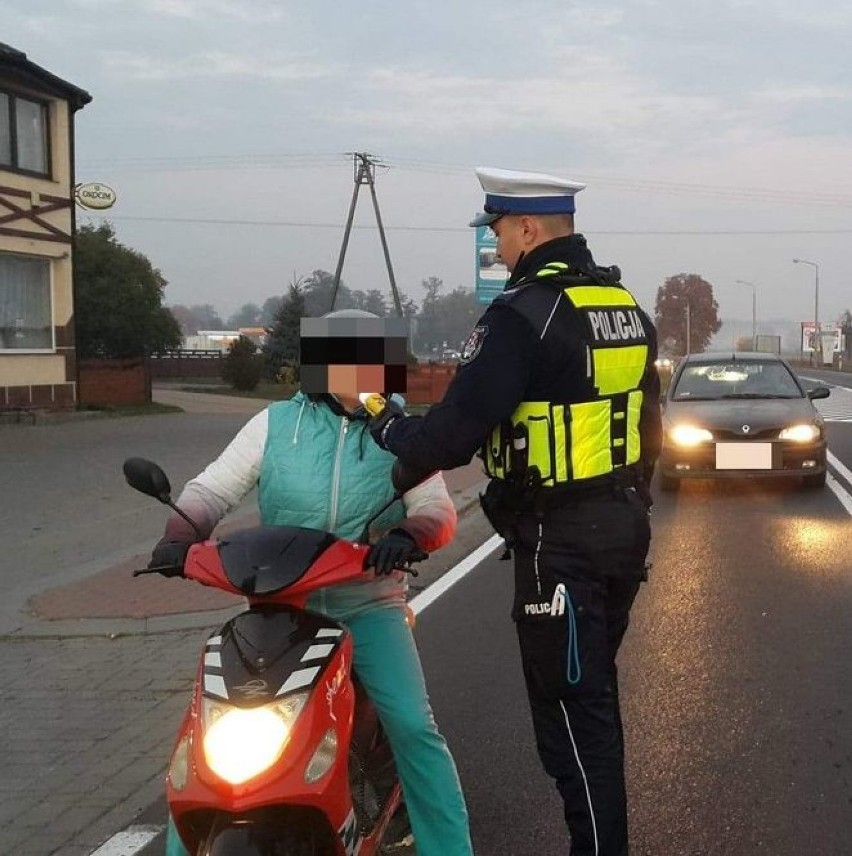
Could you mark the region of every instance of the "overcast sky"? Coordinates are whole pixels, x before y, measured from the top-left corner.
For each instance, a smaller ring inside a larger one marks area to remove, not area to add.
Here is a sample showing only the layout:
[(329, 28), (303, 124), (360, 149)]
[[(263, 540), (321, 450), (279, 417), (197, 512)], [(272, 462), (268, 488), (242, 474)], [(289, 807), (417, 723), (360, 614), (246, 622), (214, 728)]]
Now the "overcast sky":
[[(588, 182), (578, 201), (577, 223), (601, 264), (619, 263), (626, 283), (650, 309), (665, 277), (682, 272), (698, 273), (713, 283), (722, 317), (751, 318), (751, 292), (736, 279), (757, 283), (759, 319), (812, 320), (814, 311), (814, 268), (791, 263), (794, 256), (820, 263), (820, 320), (832, 320), (852, 303), (849, 272), (852, 236), (852, 7), (829, 0), (754, 0), (591, 2), (395, 0), (302, 0), (0, 0), (1, 38), (45, 68), (92, 93), (93, 100), (77, 117), (78, 181), (102, 181), (117, 190), (118, 202), (110, 216), (122, 241), (146, 253), (169, 281), (167, 303), (211, 303), (224, 314), (282, 291), (291, 278), (321, 268), (334, 272), (354, 183), (350, 151), (370, 151), (389, 167), (377, 172), (377, 189), (398, 284), (419, 302), (423, 278), (438, 275), (448, 288), (474, 285), (474, 238), (465, 225), (484, 200), (472, 167), (482, 165), (545, 171)], [(343, 276), (350, 288), (390, 290), (367, 188), (363, 189)]]

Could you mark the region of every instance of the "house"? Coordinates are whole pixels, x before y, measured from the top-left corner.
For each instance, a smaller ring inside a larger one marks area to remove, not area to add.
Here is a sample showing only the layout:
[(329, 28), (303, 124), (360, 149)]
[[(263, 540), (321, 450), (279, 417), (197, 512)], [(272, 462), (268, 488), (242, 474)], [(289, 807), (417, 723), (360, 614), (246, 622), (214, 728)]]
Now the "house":
[(61, 79), (29, 60), (24, 53), (0, 42), (0, 410), (73, 407), (77, 399), (72, 252), (75, 221), (74, 114), (92, 100), (87, 92)]

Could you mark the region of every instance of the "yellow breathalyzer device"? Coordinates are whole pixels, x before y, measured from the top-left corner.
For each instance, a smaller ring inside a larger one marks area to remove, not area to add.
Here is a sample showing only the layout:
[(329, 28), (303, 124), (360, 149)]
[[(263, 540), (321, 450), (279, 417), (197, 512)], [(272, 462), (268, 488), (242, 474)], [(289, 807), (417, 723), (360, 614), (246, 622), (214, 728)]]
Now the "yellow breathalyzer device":
[(360, 401), (371, 416), (377, 416), (383, 411), (387, 403), (384, 397), (378, 393), (361, 393), (359, 396)]

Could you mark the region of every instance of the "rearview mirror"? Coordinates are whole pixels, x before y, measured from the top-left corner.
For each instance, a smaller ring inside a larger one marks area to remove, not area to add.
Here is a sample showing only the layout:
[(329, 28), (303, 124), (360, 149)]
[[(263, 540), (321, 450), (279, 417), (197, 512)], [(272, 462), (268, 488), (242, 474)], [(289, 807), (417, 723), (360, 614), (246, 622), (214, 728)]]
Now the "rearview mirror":
[(824, 386), (817, 386), (807, 391), (808, 398), (812, 400), (828, 398), (831, 393), (830, 389)]
[(123, 465), (123, 471), (128, 484), (135, 489), (160, 501), (165, 504), (171, 504), (171, 487), (168, 478), (164, 472), (157, 464), (142, 458), (128, 458)]

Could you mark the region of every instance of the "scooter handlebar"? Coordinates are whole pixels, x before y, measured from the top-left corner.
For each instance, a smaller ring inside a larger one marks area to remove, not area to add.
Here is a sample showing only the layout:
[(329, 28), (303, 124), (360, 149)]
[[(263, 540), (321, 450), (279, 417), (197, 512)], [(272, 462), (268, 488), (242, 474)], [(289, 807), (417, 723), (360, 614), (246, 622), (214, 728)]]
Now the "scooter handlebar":
[(182, 566), (162, 565), (141, 569), (137, 569), (132, 572), (133, 577), (149, 574), (159, 574), (165, 577), (184, 577), (184, 571)]

